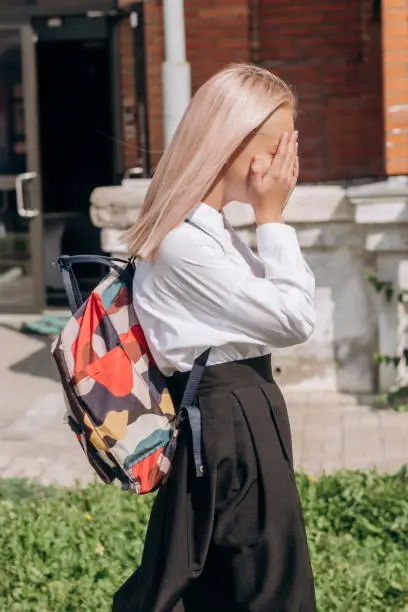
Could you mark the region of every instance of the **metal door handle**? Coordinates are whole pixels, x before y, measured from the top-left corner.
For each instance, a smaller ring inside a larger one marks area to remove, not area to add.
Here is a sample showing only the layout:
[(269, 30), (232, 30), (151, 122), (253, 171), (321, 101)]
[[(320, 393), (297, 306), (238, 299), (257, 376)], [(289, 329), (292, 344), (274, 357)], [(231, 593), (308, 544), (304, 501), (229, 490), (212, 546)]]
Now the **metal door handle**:
[(24, 218), (32, 218), (38, 216), (40, 211), (37, 209), (26, 209), (24, 203), (24, 183), (33, 179), (37, 178), (37, 172), (26, 172), (28, 173), (23, 173), (17, 176), (15, 184), (16, 188), (17, 210), (19, 215)]

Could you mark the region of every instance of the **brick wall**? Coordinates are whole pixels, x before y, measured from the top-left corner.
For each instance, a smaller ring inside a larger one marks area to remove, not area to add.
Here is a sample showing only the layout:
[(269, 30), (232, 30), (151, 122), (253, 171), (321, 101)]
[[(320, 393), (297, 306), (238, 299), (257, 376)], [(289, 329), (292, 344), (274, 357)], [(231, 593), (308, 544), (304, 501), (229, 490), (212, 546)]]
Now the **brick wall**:
[(217, 0), (185, 0), (186, 36), (187, 55), (192, 69), (192, 87), (194, 91), (218, 70), (229, 63), (237, 61), (250, 61), (249, 36), (249, 13), (248, 0), (225, 0), (221, 2)]
[(139, 154), (137, 145), (136, 112), (135, 87), (135, 73), (133, 47), (132, 30), (128, 19), (123, 19), (119, 24), (118, 40), (120, 63), (119, 61), (120, 83), (121, 116), (123, 151), (123, 165), (126, 170), (135, 166), (139, 163)]
[[(249, 29), (247, 0), (224, 0), (221, 7), (219, 0), (185, 0), (186, 42), (188, 60), (191, 64), (193, 92), (218, 69), (231, 61), (249, 61)], [(152, 167), (159, 161), (163, 147), (163, 98), (161, 84), (161, 64), (164, 58), (163, 21), (161, 1), (152, 0), (145, 5), (147, 27), (146, 32), (150, 144)]]
[[(146, 63), (149, 133), (149, 147), (151, 164), (153, 168), (159, 160), (163, 151), (163, 96), (161, 82), (161, 67), (164, 57), (163, 23), (162, 18), (162, 0), (149, 0), (145, 5), (145, 29)], [(125, 18), (120, 25), (120, 64), (122, 99), (122, 116), (129, 118), (133, 112), (134, 125), (136, 122), (135, 75), (135, 68), (133, 58), (134, 53), (131, 28), (129, 20)], [(133, 166), (141, 164), (140, 152), (137, 147), (137, 132), (132, 135), (129, 121), (128, 134), (126, 136), (126, 128), (123, 129), (124, 151), (124, 167), (127, 169)], [(132, 0), (119, 0), (118, 7), (123, 8), (132, 3)], [(126, 106), (125, 99), (129, 102)]]
[(149, 124), (150, 150), (150, 155), (151, 165), (153, 169), (160, 159), (163, 149), (163, 97), (161, 75), (162, 63), (164, 59), (164, 46), (163, 19), (161, 5), (161, 0), (152, 0), (145, 5), (146, 32), (147, 70), (148, 94)]
[[(384, 143), (382, 93), (381, 24), (373, 18), (373, 0), (254, 0), (185, 0), (187, 56), (192, 68), (193, 92), (219, 68), (232, 61), (258, 61), (274, 70), (294, 85), (299, 101), (298, 125), (301, 132), (302, 180), (307, 181), (339, 180), (384, 175)], [(152, 166), (159, 160), (163, 146), (161, 67), (163, 59), (163, 29), (161, 0), (150, 0), (145, 4), (150, 143)], [(405, 0), (382, 0), (386, 2), (405, 2)]]
[(407, 0), (383, 0), (382, 7), (383, 57), (384, 103), (386, 167), (387, 173), (393, 175), (408, 174), (408, 4)]
[(299, 120), (302, 166), (301, 179), (308, 181), (335, 180), (382, 175), (383, 171), (383, 128), (381, 86), (381, 61), (380, 24), (373, 21), (372, 0), (261, 0), (259, 26), (261, 62), (275, 71), (294, 85), (299, 99)]

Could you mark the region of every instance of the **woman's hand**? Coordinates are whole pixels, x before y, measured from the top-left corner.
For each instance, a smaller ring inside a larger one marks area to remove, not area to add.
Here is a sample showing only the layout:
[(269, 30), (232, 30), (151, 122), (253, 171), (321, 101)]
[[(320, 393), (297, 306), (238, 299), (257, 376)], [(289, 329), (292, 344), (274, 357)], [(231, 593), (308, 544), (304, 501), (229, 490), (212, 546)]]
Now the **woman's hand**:
[(297, 183), (299, 171), (299, 160), (297, 152), (298, 146), (297, 139), (299, 133), (295, 131), (290, 135), (285, 131), (279, 144), (277, 152), (270, 165), (266, 167), (260, 158), (255, 157), (252, 162), (250, 170), (249, 185), (250, 200), (254, 210), (257, 225), (273, 222), (283, 222), (282, 213)]

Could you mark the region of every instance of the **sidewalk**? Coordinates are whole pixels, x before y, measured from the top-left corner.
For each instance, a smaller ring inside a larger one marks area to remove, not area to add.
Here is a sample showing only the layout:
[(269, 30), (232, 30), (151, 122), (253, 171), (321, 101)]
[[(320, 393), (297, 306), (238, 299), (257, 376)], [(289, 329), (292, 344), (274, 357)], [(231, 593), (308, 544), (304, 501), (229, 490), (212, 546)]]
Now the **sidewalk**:
[[(68, 426), (61, 422), (65, 411), (58, 375), (50, 354), (51, 338), (28, 336), (18, 331), (19, 319), (15, 317), (0, 317), (0, 416), (2, 426), (0, 430), (0, 477), (24, 477), (35, 478), (46, 484), (53, 482), (63, 485), (73, 484), (77, 478), (82, 484), (93, 478), (93, 474)], [(345, 398), (337, 398), (331, 394), (310, 393), (301, 398), (287, 395), (292, 432), (296, 468), (313, 475), (343, 468), (354, 469), (368, 469), (374, 467), (383, 472), (394, 472), (408, 461), (408, 414), (373, 410), (369, 406), (353, 404)]]

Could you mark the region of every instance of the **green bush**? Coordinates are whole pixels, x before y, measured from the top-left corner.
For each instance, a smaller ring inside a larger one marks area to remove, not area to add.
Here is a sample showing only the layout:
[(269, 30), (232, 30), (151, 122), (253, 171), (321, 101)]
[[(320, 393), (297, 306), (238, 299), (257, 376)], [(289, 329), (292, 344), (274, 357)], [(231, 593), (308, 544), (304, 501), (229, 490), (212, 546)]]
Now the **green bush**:
[[(0, 482), (0, 611), (8, 612), (107, 612), (114, 592), (140, 561), (144, 536), (152, 501), (151, 497), (140, 498), (103, 485), (92, 485), (83, 490), (47, 488), (24, 481), (4, 480)], [(402, 470), (393, 476), (383, 476), (375, 473), (341, 472), (315, 480), (303, 475), (298, 476), (316, 582), (319, 612), (394, 612), (408, 609), (408, 478), (406, 470)]]
[(324, 476), (312, 482), (304, 475), (298, 475), (298, 484), (301, 495), (317, 589), (318, 611), (363, 612), (408, 611), (408, 476), (405, 466), (397, 474), (390, 476), (360, 472), (340, 472), (332, 476)]

